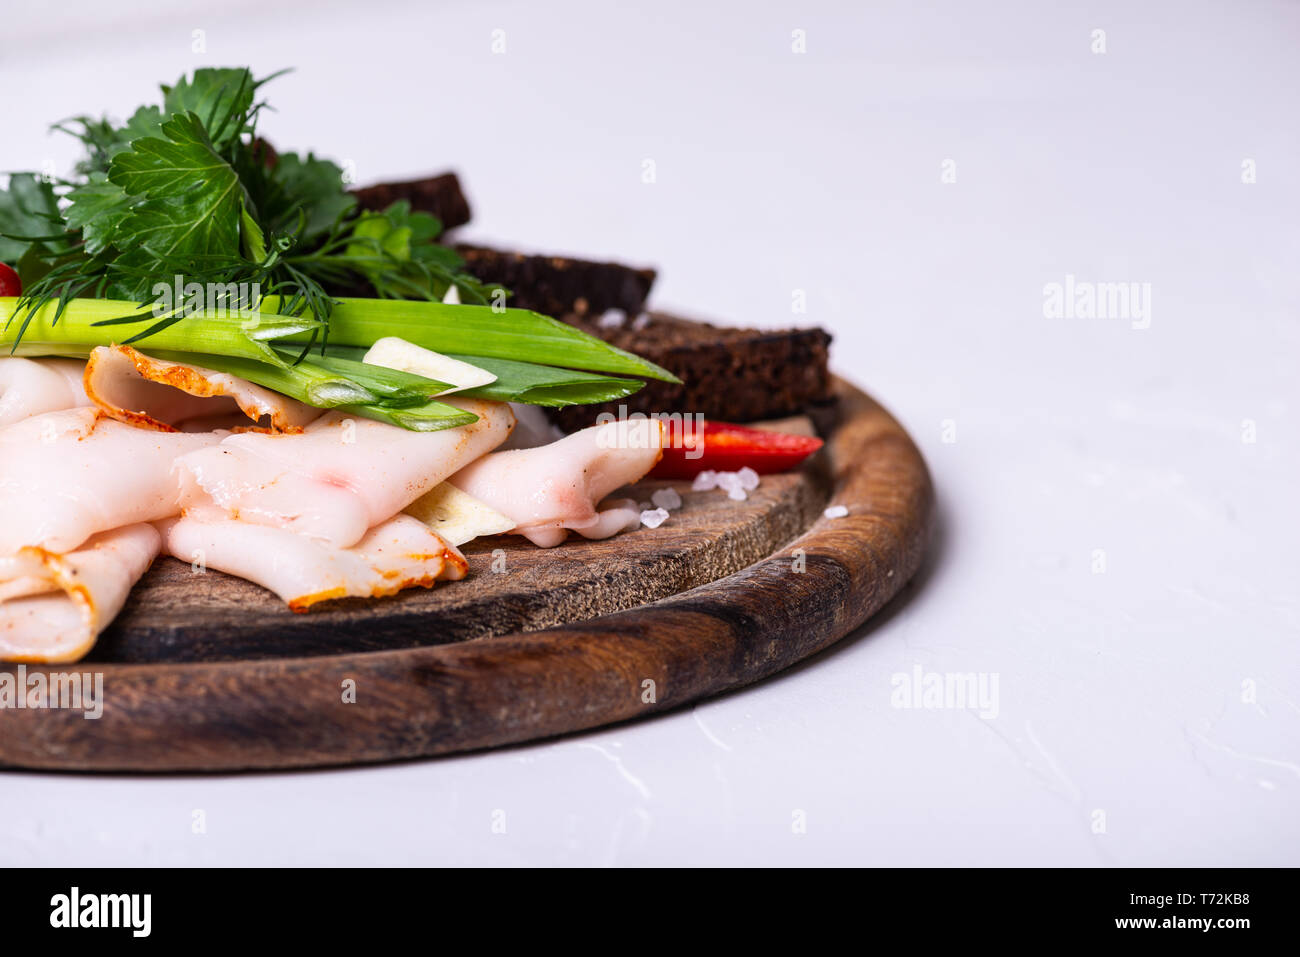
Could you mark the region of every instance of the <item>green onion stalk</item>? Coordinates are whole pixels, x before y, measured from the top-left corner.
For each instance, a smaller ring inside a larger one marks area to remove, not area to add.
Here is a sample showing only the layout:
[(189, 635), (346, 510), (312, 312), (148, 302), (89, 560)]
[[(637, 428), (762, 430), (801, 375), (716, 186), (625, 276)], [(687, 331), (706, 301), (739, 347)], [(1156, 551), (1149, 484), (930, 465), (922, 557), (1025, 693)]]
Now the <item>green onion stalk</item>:
[[(682, 381), (658, 365), (613, 346), (570, 325), (528, 310), (434, 303), (430, 301), (344, 298), (336, 300), (329, 318), (327, 342), (340, 346), (367, 347), (384, 337), (396, 337), (436, 352), (468, 355), (597, 372), (624, 374), (674, 383)], [(263, 312), (274, 311), (284, 304), (276, 297), (266, 297), (262, 303)], [(309, 341), (309, 333), (297, 333), (287, 338), (298, 343)]]
[(198, 314), (157, 317), (152, 311), (127, 301), (81, 298), (62, 301), (51, 300), (31, 310), (15, 298), (0, 298), (0, 318), (5, 319), (0, 331), (0, 344), (13, 356), (88, 355), (93, 348), (121, 343), (134, 345), (143, 338), (130, 327), (149, 325), (138, 332), (147, 332), (148, 349), (225, 356), (285, 367), (289, 365), (268, 343), (300, 334), (309, 337), (322, 334), (325, 324), (311, 317), (256, 313), (251, 316)]

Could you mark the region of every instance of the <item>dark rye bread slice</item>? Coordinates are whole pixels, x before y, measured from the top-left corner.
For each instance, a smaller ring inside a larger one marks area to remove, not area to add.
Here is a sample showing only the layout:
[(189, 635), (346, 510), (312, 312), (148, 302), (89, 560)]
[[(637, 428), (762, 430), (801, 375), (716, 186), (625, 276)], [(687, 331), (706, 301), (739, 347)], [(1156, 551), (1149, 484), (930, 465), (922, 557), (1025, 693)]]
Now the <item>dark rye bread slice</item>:
[(555, 317), (597, 318), (610, 310), (620, 310), (632, 317), (641, 312), (657, 274), (653, 269), (639, 269), (612, 262), (600, 262), (557, 256), (524, 254), (468, 244), (456, 244), (455, 249), (464, 258), (467, 271), (483, 282), (500, 284), (513, 293), (507, 305), (532, 310)]
[(410, 181), (381, 183), (351, 191), (362, 209), (369, 211), (381, 211), (396, 201), (407, 200), (413, 210), (430, 213), (440, 220), (445, 230), (468, 224), (471, 217), (470, 207), (455, 173), (448, 173)]
[(617, 327), (569, 316), (566, 320), (614, 345), (654, 361), (685, 381), (679, 386), (651, 381), (639, 392), (615, 403), (551, 410), (552, 419), (567, 432), (593, 424), (601, 413), (639, 412), (698, 413), (712, 419), (739, 423), (779, 418), (802, 413), (810, 414), (821, 429), (834, 414), (828, 360), (831, 335), (819, 328), (764, 330), (730, 328), (653, 312)]

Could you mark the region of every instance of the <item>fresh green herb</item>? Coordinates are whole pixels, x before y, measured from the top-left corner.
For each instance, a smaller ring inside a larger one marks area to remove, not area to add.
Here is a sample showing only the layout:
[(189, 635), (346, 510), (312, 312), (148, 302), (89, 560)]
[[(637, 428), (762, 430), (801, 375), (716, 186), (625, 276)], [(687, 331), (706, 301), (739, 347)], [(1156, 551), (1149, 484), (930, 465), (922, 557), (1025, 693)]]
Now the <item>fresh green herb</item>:
[(273, 172), (267, 169), (265, 159), (257, 155), (244, 157), (253, 164), (253, 172), (246, 171), (241, 175), (248, 187), (260, 191), (253, 196), (259, 209), (263, 210), (267, 226), (273, 234), (286, 235), (292, 233), (300, 217), (303, 223), (299, 233), (300, 245), (309, 249), (356, 209), (356, 199), (338, 187), (344, 182), (344, 171), (332, 162), (309, 153), (304, 157), (292, 153), (281, 155), (276, 158)]
[(30, 248), (45, 242), (62, 242), (64, 231), (56, 193), (52, 184), (36, 174), (28, 173), (16, 173), (11, 176), (8, 189), (0, 192), (0, 260), (12, 264), (18, 263)]
[(235, 256), (246, 249), (241, 243), (241, 214), (247, 210), (249, 199), (234, 168), (222, 157), (196, 113), (176, 114), (161, 126), (161, 136), (142, 139), (114, 158), (108, 181), (133, 203), (111, 236), (122, 251), (118, 258), (142, 264), (179, 258), (194, 260), (206, 256)]
[(21, 307), (29, 310), (55, 299), (87, 295), (150, 302), (155, 284), (183, 274), (187, 283), (260, 283), (263, 291), (305, 306), (327, 324), (334, 290), (372, 286), (380, 296), (441, 300), (453, 284), (465, 303), (488, 303), (496, 290), (463, 272), (460, 256), (436, 241), (443, 228), (436, 218), (397, 204), (380, 213), (358, 214), (339, 166), (311, 155), (282, 154), (273, 157), (256, 136), (257, 119), (265, 104), (256, 97), (270, 77), (257, 81), (247, 69), (202, 69), (163, 90), (162, 105), (140, 107), (124, 125), (80, 116), (55, 126), (81, 140), (87, 152), (72, 182), (48, 183), (32, 174), (16, 174), (0, 197), (0, 260), (19, 263), (25, 291)]

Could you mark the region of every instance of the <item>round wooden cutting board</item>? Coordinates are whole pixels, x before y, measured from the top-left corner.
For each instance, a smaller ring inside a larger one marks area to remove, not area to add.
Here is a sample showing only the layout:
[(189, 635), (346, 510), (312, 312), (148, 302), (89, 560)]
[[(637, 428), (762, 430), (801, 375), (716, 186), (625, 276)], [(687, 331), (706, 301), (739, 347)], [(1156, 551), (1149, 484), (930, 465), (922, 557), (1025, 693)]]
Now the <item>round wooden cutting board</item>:
[[(824, 450), (799, 473), (767, 477), (746, 502), (733, 502), (721, 491), (692, 492), (688, 483), (646, 482), (635, 488), (639, 500), (670, 484), (684, 500), (665, 525), (598, 542), (575, 541), (547, 551), (511, 538), (480, 540), (465, 548), (472, 568), (469, 579), (378, 601), (345, 601), (298, 616), (251, 583), (168, 560), (158, 561), (88, 660), (72, 665), (27, 668), (27, 673), (103, 673), (103, 717), (88, 721), (80, 710), (0, 710), (0, 767), (110, 771), (220, 771), (341, 765), (436, 755), (522, 742), (653, 714), (762, 679), (830, 646), (881, 608), (917, 573), (930, 538), (934, 494), (923, 458), (899, 424), (865, 394), (839, 381), (840, 419)], [(843, 517), (824, 517), (832, 504), (848, 509)]]

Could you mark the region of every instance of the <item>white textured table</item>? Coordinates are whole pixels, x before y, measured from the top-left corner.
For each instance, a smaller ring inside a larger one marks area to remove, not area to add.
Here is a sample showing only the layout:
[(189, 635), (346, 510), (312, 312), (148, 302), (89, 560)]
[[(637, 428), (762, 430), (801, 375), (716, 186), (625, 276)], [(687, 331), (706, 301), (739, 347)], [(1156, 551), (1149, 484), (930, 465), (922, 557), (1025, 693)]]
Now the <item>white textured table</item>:
[[(932, 566), (909, 599), (833, 652), (762, 686), (652, 721), (533, 747), (401, 766), (276, 776), (142, 779), (14, 774), (0, 778), (0, 864), (451, 863), (1300, 864), (1300, 564), (1297, 560), (1300, 154), (1294, 97), (1300, 78), (1300, 9), (1290, 4), (1091, 3), (1069, 12), (1027, 2), (920, 12), (904, 2), (806, 16), (798, 4), (733, 5), (710, 14), (680, 2), (620, 13), (575, 3), (455, 5), (438, 14), (376, 1), (365, 20), (322, 3), (261, 4), (170, 5), (68, 3), (7, 13), (0, 86), (7, 91), (0, 169), (68, 168), (74, 144), (43, 136), (50, 120), (91, 109), (124, 112), (149, 97), (151, 86), (201, 64), (299, 68), (266, 90), (278, 110), (263, 126), (274, 143), (351, 160), (362, 182), (453, 167), (462, 172), (476, 211), (470, 237), (661, 265), (656, 304), (751, 324), (820, 323), (836, 332), (835, 365), (891, 406), (924, 446), (940, 491), (943, 529)], [(899, 679), (983, 675), (995, 708), (901, 708)], [(1043, 288), (1071, 276), (1075, 297), (1103, 282), (1139, 284), (1118, 318), (1055, 316)], [(792, 30), (805, 30), (806, 53), (792, 53)], [(808, 312), (790, 314), (799, 289)]]

